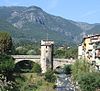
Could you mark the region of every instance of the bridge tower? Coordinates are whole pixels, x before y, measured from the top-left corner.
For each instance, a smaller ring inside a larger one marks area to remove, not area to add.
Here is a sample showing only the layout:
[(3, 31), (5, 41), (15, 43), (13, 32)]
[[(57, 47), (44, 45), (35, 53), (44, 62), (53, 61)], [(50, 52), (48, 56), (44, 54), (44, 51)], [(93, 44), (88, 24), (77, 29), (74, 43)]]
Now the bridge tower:
[(41, 63), (42, 73), (44, 73), (48, 70), (46, 69), (53, 69), (53, 49), (54, 41), (46, 40), (41, 40)]

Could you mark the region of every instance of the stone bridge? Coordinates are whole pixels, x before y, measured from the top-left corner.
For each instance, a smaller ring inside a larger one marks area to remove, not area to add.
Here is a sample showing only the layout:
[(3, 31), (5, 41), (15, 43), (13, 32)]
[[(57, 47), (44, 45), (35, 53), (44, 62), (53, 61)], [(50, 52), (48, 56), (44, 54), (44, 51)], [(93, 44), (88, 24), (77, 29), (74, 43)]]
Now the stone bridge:
[(62, 66), (67, 65), (72, 64), (76, 61), (72, 59), (64, 59), (54, 58), (53, 65), (54, 70), (55, 69), (60, 66), (60, 67), (64, 67)]
[[(32, 61), (36, 63), (40, 64), (40, 55), (12, 55), (12, 56), (15, 60), (15, 64), (19, 62), (27, 60), (28, 61)], [(72, 63), (76, 61), (75, 60), (69, 59), (64, 59), (54, 58), (53, 61), (53, 69), (55, 69), (60, 66), (62, 67), (62, 66), (70, 64), (74, 64)]]
[(26, 61), (24, 60), (31, 61), (32, 61), (36, 63), (40, 64), (40, 55), (12, 55), (12, 56), (15, 60), (15, 64), (21, 61)]

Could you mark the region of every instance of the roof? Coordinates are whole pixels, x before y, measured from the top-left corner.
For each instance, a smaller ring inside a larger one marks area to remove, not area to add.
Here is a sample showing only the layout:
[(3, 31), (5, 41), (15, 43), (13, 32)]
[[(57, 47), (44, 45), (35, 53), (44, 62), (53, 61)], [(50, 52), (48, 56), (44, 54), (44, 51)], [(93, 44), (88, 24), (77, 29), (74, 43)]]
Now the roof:
[(82, 41), (82, 42), (86, 39), (98, 36), (100, 36), (100, 34), (96, 34), (94, 35), (89, 35), (84, 37)]
[(96, 34), (94, 35), (89, 35), (85, 37), (84, 38), (84, 39), (94, 37), (96, 36), (100, 36), (100, 34)]

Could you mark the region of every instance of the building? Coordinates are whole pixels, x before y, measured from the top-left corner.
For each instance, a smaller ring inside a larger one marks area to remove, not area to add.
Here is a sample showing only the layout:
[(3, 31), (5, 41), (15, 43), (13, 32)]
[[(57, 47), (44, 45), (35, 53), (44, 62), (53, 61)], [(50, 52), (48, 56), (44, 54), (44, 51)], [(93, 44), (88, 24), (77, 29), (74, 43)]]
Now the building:
[(95, 34), (97, 35), (89, 35), (83, 38), (81, 45), (78, 46), (78, 59), (83, 58), (87, 60), (92, 63), (93, 62), (95, 62), (97, 66), (99, 66), (98, 68), (100, 69), (99, 67), (100, 67), (100, 34)]
[(83, 50), (81, 43), (78, 47), (78, 59), (81, 59), (83, 54), (82, 48)]
[(53, 69), (53, 49), (54, 41), (48, 40), (41, 40), (41, 63), (42, 73), (44, 73), (48, 70), (46, 69)]

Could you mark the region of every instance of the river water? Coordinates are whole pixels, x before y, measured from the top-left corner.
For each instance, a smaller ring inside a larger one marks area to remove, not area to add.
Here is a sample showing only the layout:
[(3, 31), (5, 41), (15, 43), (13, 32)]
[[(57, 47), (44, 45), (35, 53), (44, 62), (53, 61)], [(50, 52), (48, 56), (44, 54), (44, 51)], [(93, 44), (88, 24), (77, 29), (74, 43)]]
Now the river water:
[(70, 75), (62, 74), (57, 74), (57, 79), (56, 84), (57, 86), (56, 91), (75, 91), (75, 88), (71, 81), (71, 76)]

